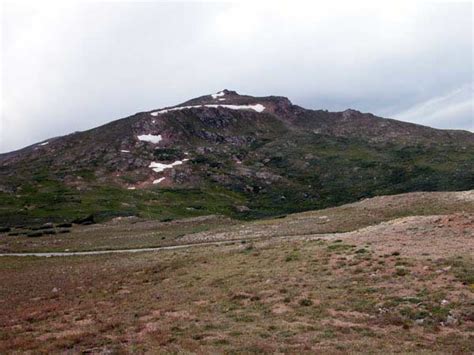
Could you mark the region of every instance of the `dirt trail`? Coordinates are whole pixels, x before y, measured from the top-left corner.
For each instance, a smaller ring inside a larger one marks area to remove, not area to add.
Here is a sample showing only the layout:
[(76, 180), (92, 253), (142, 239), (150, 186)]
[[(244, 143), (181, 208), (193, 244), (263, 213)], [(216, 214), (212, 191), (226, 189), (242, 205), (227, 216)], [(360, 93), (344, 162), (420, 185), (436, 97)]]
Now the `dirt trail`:
[(204, 246), (232, 244), (237, 242), (241, 242), (241, 240), (228, 240), (224, 241), (209, 242), (201, 243), (187, 244), (168, 246), (160, 247), (144, 248), (122, 249), (112, 249), (106, 250), (88, 251), (66, 252), (35, 252), (13, 253), (1, 253), (0, 256), (16, 256), (23, 257), (27, 256), (46, 257), (57, 257), (78, 256), (97, 255), (117, 253), (127, 253), (150, 252), (165, 250), (184, 249), (193, 247)]

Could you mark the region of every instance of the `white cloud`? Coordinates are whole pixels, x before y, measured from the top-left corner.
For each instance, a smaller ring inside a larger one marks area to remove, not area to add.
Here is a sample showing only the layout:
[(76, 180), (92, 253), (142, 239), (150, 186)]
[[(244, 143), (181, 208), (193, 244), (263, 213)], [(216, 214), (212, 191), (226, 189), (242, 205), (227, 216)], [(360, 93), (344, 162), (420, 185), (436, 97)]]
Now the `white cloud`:
[(469, 130), (474, 131), (474, 91), (472, 83), (461, 87), (441, 96), (435, 97), (415, 105), (407, 110), (394, 115), (394, 118), (406, 121), (414, 122), (440, 128), (451, 128), (453, 120), (459, 122), (462, 128)]

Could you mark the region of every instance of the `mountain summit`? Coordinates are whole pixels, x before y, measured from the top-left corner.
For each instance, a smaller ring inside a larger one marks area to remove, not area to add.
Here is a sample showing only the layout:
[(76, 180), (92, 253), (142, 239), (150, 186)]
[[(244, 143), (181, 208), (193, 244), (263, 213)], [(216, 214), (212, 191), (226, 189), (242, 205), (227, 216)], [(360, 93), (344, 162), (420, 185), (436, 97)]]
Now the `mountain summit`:
[(449, 190), (472, 189), (474, 185), (474, 134), (465, 131), (441, 130), (380, 117), (354, 110), (339, 112), (305, 109), (291, 103), (288, 98), (276, 96), (256, 97), (239, 94), (230, 90), (223, 90), (216, 93), (195, 98), (178, 105), (135, 114), (90, 130), (50, 139), (17, 151), (0, 155), (0, 192), (2, 219), (7, 223), (23, 220), (63, 220), (94, 214), (100, 218), (122, 215), (146, 214), (166, 218), (215, 213), (221, 213), (252, 218), (331, 206), (375, 195), (422, 190)]

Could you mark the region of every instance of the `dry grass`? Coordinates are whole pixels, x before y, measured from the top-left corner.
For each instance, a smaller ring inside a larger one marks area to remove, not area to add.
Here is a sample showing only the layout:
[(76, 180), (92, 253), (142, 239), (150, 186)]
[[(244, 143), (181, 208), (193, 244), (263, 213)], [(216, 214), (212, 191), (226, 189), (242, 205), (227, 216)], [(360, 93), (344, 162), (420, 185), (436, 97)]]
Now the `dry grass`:
[[(474, 290), (456, 275), (460, 267), (473, 268), (466, 260), (426, 260), (406, 258), (402, 255), (385, 255), (373, 253), (370, 249), (338, 241), (266, 242), (220, 247), (197, 248), (189, 251), (150, 253), (128, 256), (74, 257), (64, 262), (64, 258), (1, 258), (0, 283), (10, 287), (1, 289), (1, 318), (0, 352), (23, 351), (55, 352), (60, 351), (150, 351), (154, 349), (175, 352), (304, 352), (327, 351), (334, 352), (365, 351), (416, 352), (424, 351), (467, 352), (474, 350), (473, 336), (474, 322), (472, 309)], [(451, 324), (449, 316), (457, 320)]]
[[(282, 219), (228, 227), (203, 221), (199, 228), (214, 228), (213, 232), (196, 233), (176, 238), (174, 242), (233, 238), (245, 238), (247, 242), (217, 247), (196, 247), (191, 249), (148, 253), (58, 258), (0, 257), (0, 353), (21, 352), (47, 353), (56, 352), (108, 352), (245, 353), (316, 353), (383, 352), (426, 353), (430, 352), (469, 353), (474, 351), (474, 298), (473, 221), (470, 199), (458, 201), (463, 207), (450, 200), (426, 195), (407, 202), (407, 198), (388, 197), (386, 213), (378, 212), (383, 203), (381, 198), (335, 209), (295, 215)], [(322, 235), (299, 232), (319, 230), (320, 226), (337, 229), (352, 219), (357, 227), (392, 214), (399, 218), (403, 203), (414, 211), (429, 201), (443, 213), (464, 210), (464, 213), (418, 218), (408, 217), (349, 233)], [(111, 244), (113, 235), (131, 226), (126, 223), (117, 228), (112, 226), (104, 240)], [(175, 223), (168, 233), (178, 236), (182, 225)], [(284, 235), (290, 229), (296, 237), (269, 238), (276, 235)], [(125, 241), (133, 236), (132, 228), (119, 239)]]

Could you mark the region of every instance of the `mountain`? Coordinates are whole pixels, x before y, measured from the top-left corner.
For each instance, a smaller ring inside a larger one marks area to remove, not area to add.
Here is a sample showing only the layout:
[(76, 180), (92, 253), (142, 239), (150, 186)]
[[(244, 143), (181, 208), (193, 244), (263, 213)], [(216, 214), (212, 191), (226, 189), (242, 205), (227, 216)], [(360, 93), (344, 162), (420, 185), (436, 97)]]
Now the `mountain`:
[(256, 218), (337, 205), (376, 195), (415, 191), (466, 190), (474, 188), (474, 134), (466, 131), (442, 130), (380, 117), (352, 110), (337, 112), (305, 109), (291, 103), (287, 98), (278, 96), (258, 97), (240, 95), (234, 91), (224, 90), (218, 93), (199, 97), (175, 106), (135, 114), (90, 130), (53, 138), (20, 150), (0, 155), (0, 223), (9, 225), (50, 221), (65, 221), (93, 214), (96, 220), (123, 215), (139, 215), (152, 218), (167, 219), (207, 214), (220, 213), (242, 218)]

